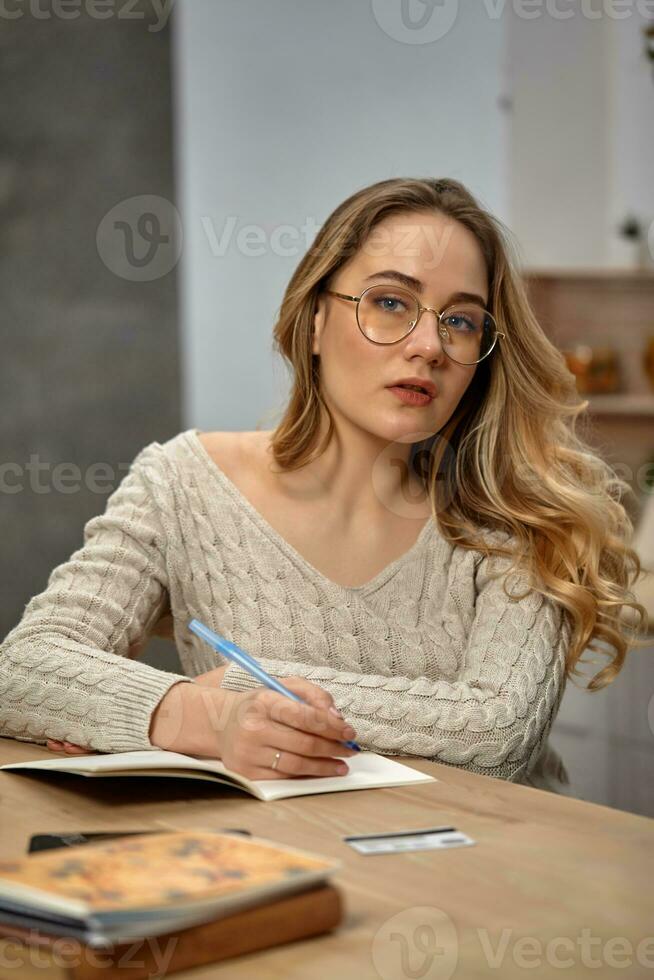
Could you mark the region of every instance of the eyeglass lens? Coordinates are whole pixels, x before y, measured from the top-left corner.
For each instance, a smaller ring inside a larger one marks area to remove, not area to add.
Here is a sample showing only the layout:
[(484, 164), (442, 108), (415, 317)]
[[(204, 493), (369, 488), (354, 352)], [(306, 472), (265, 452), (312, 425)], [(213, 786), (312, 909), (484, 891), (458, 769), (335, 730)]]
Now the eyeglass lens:
[[(358, 305), (358, 319), (361, 330), (369, 339), (377, 343), (395, 343), (409, 333), (419, 315), (419, 304), (411, 293), (395, 286), (379, 285), (365, 291)], [(443, 348), (452, 359), (463, 364), (475, 363), (487, 355), (493, 346), (496, 335), (496, 324), (490, 313), (474, 303), (461, 303), (448, 308), (441, 318), (438, 329)]]

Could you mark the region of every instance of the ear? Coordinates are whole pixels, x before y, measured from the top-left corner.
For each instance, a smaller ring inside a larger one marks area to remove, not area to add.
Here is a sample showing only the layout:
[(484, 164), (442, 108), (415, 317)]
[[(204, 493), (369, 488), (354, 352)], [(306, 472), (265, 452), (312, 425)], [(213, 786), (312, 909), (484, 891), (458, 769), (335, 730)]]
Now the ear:
[(314, 322), (312, 340), (312, 352), (315, 356), (320, 354), (320, 339), (323, 328), (326, 315), (326, 298), (321, 294), (317, 300), (316, 309), (314, 315)]

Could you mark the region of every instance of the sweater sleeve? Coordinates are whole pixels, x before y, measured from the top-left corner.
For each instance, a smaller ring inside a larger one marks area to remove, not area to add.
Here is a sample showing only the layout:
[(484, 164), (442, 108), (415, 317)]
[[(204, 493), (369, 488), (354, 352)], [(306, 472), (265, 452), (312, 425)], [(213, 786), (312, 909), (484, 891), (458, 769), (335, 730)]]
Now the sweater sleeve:
[[(363, 748), (386, 755), (413, 755), (519, 783), (538, 757), (558, 709), (565, 682), (565, 665), (570, 633), (569, 621), (562, 607), (534, 589), (524, 596), (526, 581), (523, 573), (515, 573), (520, 589), (506, 587), (513, 597), (519, 591), (520, 598), (510, 598), (503, 590), (504, 576), (492, 577), (489, 562), (494, 558), (508, 567), (508, 559), (495, 556), (483, 559), (477, 564), (475, 613), (458, 678), (452, 682), (425, 677), (386, 676), (351, 672), (320, 665), (258, 658), (265, 670), (276, 677), (301, 676), (328, 691), (354, 729)], [(238, 690), (254, 689), (259, 682), (233, 662), (225, 673), (222, 686)]]
[(154, 749), (148, 735), (152, 712), (172, 685), (191, 678), (157, 669), (129, 658), (129, 647), (144, 639), (159, 617), (168, 597), (164, 536), (142, 461), (147, 455), (148, 446), (134, 460), (127, 475), (107, 500), (105, 512), (89, 520), (84, 527), (83, 546), (50, 573), (45, 590), (28, 601), (22, 618), (0, 645), (0, 734), (28, 741), (65, 740), (104, 752)]

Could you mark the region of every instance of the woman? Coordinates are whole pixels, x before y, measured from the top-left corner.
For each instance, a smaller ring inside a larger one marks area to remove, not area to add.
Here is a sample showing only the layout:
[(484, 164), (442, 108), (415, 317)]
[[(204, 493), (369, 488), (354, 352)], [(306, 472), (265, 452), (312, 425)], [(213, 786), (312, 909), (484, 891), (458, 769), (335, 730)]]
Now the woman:
[[(620, 611), (629, 606), (646, 615), (629, 590), (641, 567), (629, 540), (633, 529), (619, 496), (627, 486), (574, 432), (584, 407), (560, 352), (545, 337), (528, 305), (502, 226), (455, 180), (390, 179), (355, 192), (330, 215), (288, 284), (275, 329), (276, 347), (291, 365), (293, 387), (283, 418), (274, 431), (238, 433), (188, 431), (142, 449), (102, 514), (87, 522), (83, 547), (57, 569), (1, 647), (1, 732), (73, 751), (163, 748), (217, 758), (253, 779), (347, 772), (341, 740), (356, 737), (364, 748), (385, 754), (412, 755), (555, 791), (568, 782), (564, 766), (546, 741), (567, 681), (592, 639), (614, 655), (588, 686), (597, 691), (615, 679), (635, 638)], [(240, 645), (308, 702), (304, 706), (263, 688), (235, 664), (216, 666), (215, 654), (186, 628), (194, 616)], [(184, 675), (166, 673), (132, 659), (169, 606)], [(408, 392), (409, 384), (424, 386), (428, 395)]]

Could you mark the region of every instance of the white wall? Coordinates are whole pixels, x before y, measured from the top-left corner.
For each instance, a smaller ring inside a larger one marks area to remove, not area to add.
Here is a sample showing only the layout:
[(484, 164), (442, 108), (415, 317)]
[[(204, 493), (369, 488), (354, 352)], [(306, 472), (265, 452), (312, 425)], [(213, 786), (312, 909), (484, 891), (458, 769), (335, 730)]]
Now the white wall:
[[(508, 82), (512, 103), (509, 148), (509, 222), (520, 241), (527, 267), (611, 267), (625, 264), (628, 251), (615, 229), (628, 210), (638, 213), (647, 225), (654, 219), (654, 81), (644, 53), (643, 26), (654, 19), (654, 4), (647, 20), (643, 5), (635, 1), (614, 9), (608, 1), (532, 5), (529, 18), (517, 0), (506, 6), (504, 16), (508, 37)], [(566, 16), (555, 16), (547, 10), (561, 10)]]
[[(611, 25), (609, 109), (612, 131), (609, 164), (609, 197), (608, 214), (611, 231), (627, 212), (636, 212), (649, 227), (654, 219), (654, 63), (648, 63), (643, 52), (643, 26), (654, 23), (654, 4), (649, 4), (652, 9), (649, 21), (636, 9), (632, 16)], [(619, 239), (609, 234), (608, 263), (619, 263), (623, 259)], [(654, 259), (654, 230), (650, 237), (651, 247), (650, 264)]]
[[(271, 355), (272, 326), (288, 279), (317, 230), (334, 207), (355, 190), (380, 179), (396, 176), (450, 176), (463, 180), (483, 203), (505, 219), (507, 185), (503, 112), (498, 103), (503, 67), (503, 24), (490, 20), (479, 4), (461, 5), (456, 21), (444, 37), (429, 43), (408, 43), (384, 32), (374, 13), (385, 5), (364, 0), (178, 0), (173, 12), (177, 185), (185, 236), (180, 272), (185, 427), (252, 430), (263, 413), (282, 402), (288, 385), (281, 362)], [(237, 244), (237, 233), (247, 225), (258, 225), (266, 242), (255, 256)], [(291, 225), (300, 235), (288, 256), (271, 245), (270, 232), (282, 225)], [(206, 227), (219, 239), (232, 222), (233, 238), (222, 254), (212, 254)]]
[(522, 246), (525, 265), (533, 267), (598, 266), (604, 263), (608, 182), (608, 134), (606, 117), (608, 45), (606, 19), (588, 20), (577, 11), (572, 18), (560, 20), (540, 9), (540, 16), (527, 19), (509, 5), (505, 16), (509, 39), (509, 66), (512, 112), (509, 153), (510, 187), (510, 223)]

